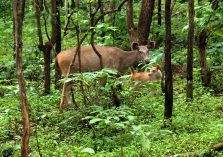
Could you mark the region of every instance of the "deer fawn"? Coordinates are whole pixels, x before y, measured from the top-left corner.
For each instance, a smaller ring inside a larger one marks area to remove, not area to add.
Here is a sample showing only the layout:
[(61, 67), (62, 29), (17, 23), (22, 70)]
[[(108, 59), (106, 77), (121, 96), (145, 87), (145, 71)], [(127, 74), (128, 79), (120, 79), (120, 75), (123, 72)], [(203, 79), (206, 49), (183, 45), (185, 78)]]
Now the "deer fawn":
[[(162, 76), (161, 68), (160, 65), (155, 65), (157, 66), (153, 66), (150, 70), (149, 72), (141, 72), (135, 73), (133, 68), (131, 66), (131, 80), (132, 82), (136, 81), (140, 81), (142, 85), (143, 84), (146, 82), (150, 81), (161, 80)], [(152, 88), (152, 91), (153, 95), (156, 95), (156, 89)]]

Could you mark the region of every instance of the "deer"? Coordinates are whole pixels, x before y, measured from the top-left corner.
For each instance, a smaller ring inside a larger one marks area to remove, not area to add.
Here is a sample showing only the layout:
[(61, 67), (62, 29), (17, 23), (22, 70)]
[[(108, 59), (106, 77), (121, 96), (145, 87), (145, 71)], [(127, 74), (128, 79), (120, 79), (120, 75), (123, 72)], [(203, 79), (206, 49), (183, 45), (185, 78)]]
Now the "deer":
[[(134, 69), (132, 66), (130, 70), (131, 72), (131, 81), (133, 82), (140, 81), (140, 84), (139, 83), (136, 87), (137, 90), (140, 85), (141, 84), (143, 84), (149, 81), (161, 80), (162, 76), (161, 68), (160, 65), (156, 65), (156, 66), (151, 67), (149, 72), (141, 72), (135, 73)], [(156, 95), (156, 89), (152, 88), (152, 94), (155, 95)]]
[[(103, 68), (110, 68), (115, 69), (119, 72), (121, 73), (125, 73), (128, 69), (129, 67), (134, 65), (138, 63), (140, 61), (145, 61), (143, 62), (147, 64), (151, 61), (150, 60), (148, 53), (149, 53), (149, 49), (153, 49), (155, 46), (155, 42), (153, 41), (148, 43), (148, 45), (140, 45), (137, 43), (132, 43), (132, 50), (130, 51), (125, 51), (121, 49), (116, 47), (102, 46), (95, 46), (96, 50), (100, 53), (102, 62), (103, 64)], [(100, 62), (100, 59), (95, 52), (92, 46), (88, 45), (90, 46), (81, 46), (80, 50), (81, 50), (80, 56), (81, 62), (81, 72), (91, 72), (97, 71), (102, 69)], [(75, 48), (70, 48), (64, 51), (61, 51), (56, 57), (56, 62), (60, 69), (63, 75), (66, 77), (68, 76), (69, 66), (71, 65), (72, 59), (76, 52), (76, 48), (74, 47)], [(71, 92), (72, 83), (67, 83), (64, 90), (65, 90), (64, 95), (64, 100), (60, 105), (64, 106), (71, 105), (72, 103), (71, 94), (70, 90)], [(78, 59), (76, 59), (73, 65), (70, 69), (70, 74), (76, 73), (80, 72), (79, 69), (79, 63)]]

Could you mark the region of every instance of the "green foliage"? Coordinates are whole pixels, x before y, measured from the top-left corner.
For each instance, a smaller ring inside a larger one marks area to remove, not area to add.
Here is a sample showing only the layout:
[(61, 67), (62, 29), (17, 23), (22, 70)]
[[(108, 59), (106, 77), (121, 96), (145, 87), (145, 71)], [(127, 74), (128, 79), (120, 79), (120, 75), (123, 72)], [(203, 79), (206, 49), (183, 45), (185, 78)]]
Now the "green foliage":
[[(124, 84), (123, 90), (120, 95), (123, 104), (118, 108), (113, 107), (109, 108), (105, 105), (97, 105), (92, 102), (86, 106), (79, 104), (78, 108), (72, 106), (61, 115), (58, 111), (58, 106), (60, 99), (60, 91), (54, 89), (51, 95), (45, 96), (39, 94), (38, 83), (29, 84), (28, 93), (28, 97), (30, 109), (30, 117), (32, 129), (32, 134), (30, 142), (30, 148), (37, 148), (37, 139), (38, 141), (41, 153), (47, 156), (55, 156), (59, 155), (64, 156), (69, 155), (74, 156), (78, 154), (81, 156), (145, 156), (162, 156), (165, 154), (184, 154), (189, 152), (193, 152), (201, 156), (208, 151), (212, 145), (221, 141), (222, 123), (222, 111), (216, 109), (221, 107), (222, 97), (213, 97), (207, 89), (201, 87), (199, 83), (195, 82), (194, 101), (190, 102), (185, 101), (184, 80), (177, 77), (174, 84), (174, 109), (173, 124), (171, 128), (162, 129), (163, 111), (163, 97), (160, 92), (160, 87), (157, 86), (158, 92), (158, 96), (152, 96), (148, 90), (150, 85), (143, 87), (139, 92), (133, 92), (128, 84)], [(22, 127), (19, 104), (17, 99), (18, 89), (14, 86), (12, 90), (5, 91), (7, 96), (0, 99), (1, 108), (0, 111), (1, 114), (0, 119), (1, 122), (0, 133), (1, 146), (0, 153), (9, 148), (14, 148), (13, 155), (19, 154)], [(30, 156), (37, 156), (39, 153), (37, 149), (32, 149)], [(89, 82), (89, 75), (81, 78), (83, 82)], [(94, 90), (88, 92), (96, 93), (96, 90), (100, 90), (96, 85)], [(104, 103), (103, 98), (99, 98), (98, 104)], [(81, 102), (81, 97), (75, 97), (77, 102)], [(101, 73), (105, 72), (96, 72), (96, 76)], [(87, 83), (83, 86), (89, 86)]]
[(1, 0), (0, 3), (0, 10), (1, 10), (0, 14), (1, 20), (7, 20), (12, 19), (12, 2), (7, 0)]

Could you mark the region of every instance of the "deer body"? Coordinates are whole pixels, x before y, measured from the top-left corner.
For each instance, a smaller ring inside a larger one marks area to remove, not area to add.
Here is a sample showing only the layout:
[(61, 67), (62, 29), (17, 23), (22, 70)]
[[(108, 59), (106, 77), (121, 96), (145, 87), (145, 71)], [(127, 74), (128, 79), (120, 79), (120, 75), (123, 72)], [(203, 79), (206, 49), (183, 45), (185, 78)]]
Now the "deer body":
[[(104, 67), (102, 68), (112, 68), (118, 70), (118, 71), (123, 73), (127, 70), (129, 66), (136, 64), (137, 62), (141, 60), (148, 61), (149, 58), (148, 58), (146, 54), (145, 57), (140, 55), (140, 54), (137, 50), (131, 51), (124, 51), (118, 48), (113, 47), (97, 46), (96, 47), (102, 58), (102, 60)], [(81, 71), (84, 72), (96, 71), (101, 69), (100, 63), (100, 59), (99, 58), (91, 46), (82, 46), (81, 49)], [(57, 62), (64, 76), (66, 76), (68, 71), (69, 65), (71, 64), (73, 56), (75, 55), (76, 49), (77, 48), (70, 48), (69, 50), (63, 51), (57, 55)], [(79, 65), (78, 58), (76, 58), (73, 67), (71, 67), (71, 73), (79, 72)]]

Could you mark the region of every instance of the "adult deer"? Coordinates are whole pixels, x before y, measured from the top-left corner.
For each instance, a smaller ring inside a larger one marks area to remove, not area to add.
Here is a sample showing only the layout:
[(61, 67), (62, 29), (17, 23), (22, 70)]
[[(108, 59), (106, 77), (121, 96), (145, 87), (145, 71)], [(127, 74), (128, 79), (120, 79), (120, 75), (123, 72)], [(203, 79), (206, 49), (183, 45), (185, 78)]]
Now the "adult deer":
[[(99, 46), (95, 46), (95, 47), (99, 53), (100, 53), (103, 65), (103, 68), (112, 68), (117, 70), (122, 73), (123, 73), (128, 70), (129, 67), (135, 64), (139, 61), (143, 61), (148, 64), (150, 60), (148, 56), (149, 49), (154, 48), (155, 46), (155, 42), (150, 42), (148, 45), (140, 46), (136, 43), (132, 43), (132, 51), (125, 51), (121, 49), (115, 47)], [(97, 55), (93, 49), (92, 46), (82, 46), (81, 49), (81, 72), (92, 72), (94, 71), (101, 70), (101, 66), (99, 57)], [(69, 49), (61, 52), (57, 55), (56, 60), (59, 67), (63, 75), (66, 76), (68, 75), (69, 70), (68, 70), (76, 51), (76, 48), (71, 48)], [(70, 91), (72, 84), (67, 84), (65, 87), (64, 101), (61, 101), (60, 108), (65, 105), (72, 104), (71, 96), (70, 95)], [(79, 72), (79, 62), (77, 58), (70, 70), (70, 74)]]

